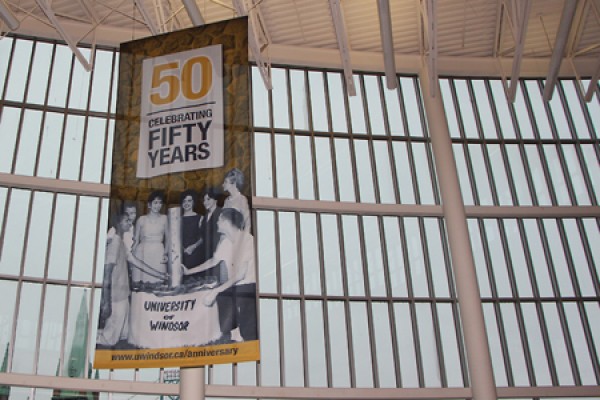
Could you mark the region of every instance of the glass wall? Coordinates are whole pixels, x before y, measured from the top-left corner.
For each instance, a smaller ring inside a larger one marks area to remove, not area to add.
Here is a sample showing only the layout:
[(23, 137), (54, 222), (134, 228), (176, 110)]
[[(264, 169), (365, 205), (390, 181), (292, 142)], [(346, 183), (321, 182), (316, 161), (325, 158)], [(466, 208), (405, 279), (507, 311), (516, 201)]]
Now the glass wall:
[[(252, 67), (252, 90), (255, 204), (266, 198), (276, 205), (255, 208), (260, 307), (261, 362), (207, 367), (209, 384), (325, 388), (464, 388), (470, 385), (447, 236), (418, 77), (398, 76), (398, 90), (386, 90), (383, 74), (356, 73), (357, 96), (347, 97), (341, 71), (288, 67), (273, 68), (273, 92), (265, 89), (257, 69)], [(597, 206), (600, 189), (599, 95), (585, 104), (573, 80), (560, 81), (552, 101), (542, 101), (543, 80), (522, 80), (515, 103), (506, 102), (501, 80), (449, 78), (440, 82), (465, 204), (496, 382), (499, 387), (577, 386), (600, 384), (600, 249), (600, 218), (595, 208), (582, 218), (567, 215), (573, 206)], [(87, 337), (87, 378), (160, 382), (166, 374), (159, 369), (91, 371), (104, 256), (118, 55), (114, 49), (82, 49), (94, 53), (94, 72), (86, 72), (65, 45), (40, 39), (6, 37), (0, 41), (0, 348), (6, 352), (3, 372), (66, 376), (74, 337)], [(50, 398), (53, 390), (12, 388), (11, 399)], [(524, 217), (523, 208), (542, 206), (553, 214), (546, 217)], [(480, 217), (476, 210), (502, 210), (502, 217)], [(86, 317), (86, 329), (77, 328), (77, 317)], [(291, 200), (301, 207), (285, 209)]]

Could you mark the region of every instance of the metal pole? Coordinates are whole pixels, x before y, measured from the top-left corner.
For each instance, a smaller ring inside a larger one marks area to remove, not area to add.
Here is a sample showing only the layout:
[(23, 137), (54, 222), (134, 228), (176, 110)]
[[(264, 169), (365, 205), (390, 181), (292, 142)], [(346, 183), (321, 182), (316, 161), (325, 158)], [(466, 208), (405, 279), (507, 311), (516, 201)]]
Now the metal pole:
[(198, 367), (196, 368), (180, 368), (180, 385), (179, 389), (180, 393), (180, 400), (205, 400), (205, 367)]
[(441, 193), (443, 214), (446, 226), (455, 278), (457, 294), (466, 349), (473, 400), (495, 400), (497, 397), (484, 319), (474, 261), (469, 235), (463, 199), (460, 189), (457, 170), (447, 121), (438, 80), (429, 76), (427, 64), (421, 68), (420, 77), (423, 97)]

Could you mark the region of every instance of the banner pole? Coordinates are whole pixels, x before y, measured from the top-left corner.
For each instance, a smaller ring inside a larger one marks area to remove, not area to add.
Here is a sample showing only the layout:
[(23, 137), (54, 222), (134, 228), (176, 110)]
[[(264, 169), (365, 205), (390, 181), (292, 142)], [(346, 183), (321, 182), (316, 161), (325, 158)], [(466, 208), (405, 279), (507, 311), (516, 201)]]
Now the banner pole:
[(196, 368), (180, 368), (180, 385), (179, 390), (180, 396), (180, 400), (205, 400), (205, 367), (198, 367)]

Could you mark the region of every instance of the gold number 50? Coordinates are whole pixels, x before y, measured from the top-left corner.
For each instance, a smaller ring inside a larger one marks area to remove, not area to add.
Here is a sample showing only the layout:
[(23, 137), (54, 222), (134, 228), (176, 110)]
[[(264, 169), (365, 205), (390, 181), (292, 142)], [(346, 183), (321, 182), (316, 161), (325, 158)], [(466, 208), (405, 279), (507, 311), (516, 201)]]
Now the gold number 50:
[[(180, 93), (189, 100), (197, 100), (205, 96), (211, 88), (212, 84), (212, 65), (210, 59), (205, 56), (198, 56), (186, 60), (180, 71), (178, 61), (155, 65), (153, 69), (151, 88), (152, 92), (150, 96), (151, 102), (156, 105), (163, 105), (171, 103), (175, 101)], [(199, 87), (194, 89), (193, 80), (193, 76), (196, 71), (200, 73)], [(167, 85), (166, 95), (162, 96), (160, 90), (161, 85)]]

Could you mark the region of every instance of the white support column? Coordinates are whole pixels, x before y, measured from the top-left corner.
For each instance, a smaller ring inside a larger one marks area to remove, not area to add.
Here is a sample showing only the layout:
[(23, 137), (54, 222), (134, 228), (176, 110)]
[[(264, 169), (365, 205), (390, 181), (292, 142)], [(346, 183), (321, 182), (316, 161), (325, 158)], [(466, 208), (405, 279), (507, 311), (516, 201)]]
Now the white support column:
[(180, 379), (179, 388), (180, 400), (205, 400), (205, 367), (197, 367), (195, 368), (180, 368)]
[[(441, 96), (433, 96), (432, 92), (440, 93), (439, 82), (430, 80), (428, 66), (422, 66), (420, 74), (420, 80), (431, 140), (441, 193), (443, 214), (449, 242), (465, 344), (473, 399), (478, 400), (495, 400), (497, 397), (484, 319), (471, 244), (468, 229), (464, 204), (460, 188), (448, 125)], [(436, 85), (435, 89), (428, 86), (432, 83)]]

